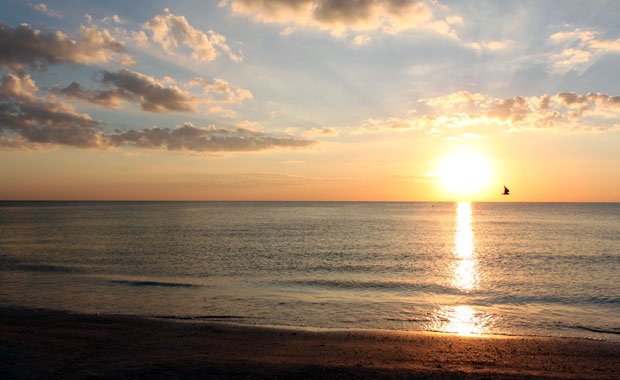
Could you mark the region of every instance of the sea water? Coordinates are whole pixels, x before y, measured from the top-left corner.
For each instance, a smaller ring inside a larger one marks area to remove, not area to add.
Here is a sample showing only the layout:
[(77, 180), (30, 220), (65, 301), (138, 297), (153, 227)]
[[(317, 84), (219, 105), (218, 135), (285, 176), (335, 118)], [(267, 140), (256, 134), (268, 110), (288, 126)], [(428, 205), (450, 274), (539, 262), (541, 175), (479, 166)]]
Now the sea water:
[(435, 331), (468, 335), (493, 334), (583, 337), (620, 342), (620, 203), (405, 203), (303, 202), (4, 202), (0, 207), (0, 306), (57, 309), (85, 313), (116, 313), (197, 321), (211, 320), (250, 324), (345, 329), (390, 329), (412, 331)]

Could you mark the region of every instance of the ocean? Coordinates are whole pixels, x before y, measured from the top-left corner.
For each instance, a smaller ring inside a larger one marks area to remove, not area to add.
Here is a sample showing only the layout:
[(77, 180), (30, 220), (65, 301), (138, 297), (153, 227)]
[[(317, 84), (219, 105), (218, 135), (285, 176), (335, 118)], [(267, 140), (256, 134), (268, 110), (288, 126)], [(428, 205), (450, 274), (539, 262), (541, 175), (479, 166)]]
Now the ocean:
[(82, 313), (115, 313), (189, 321), (220, 321), (271, 326), (298, 326), (323, 329), (375, 329), (442, 332), (469, 335), (509, 335), (578, 337), (620, 342), (620, 203), (476, 203), (265, 202), (3, 202), (0, 206), (0, 306), (53, 309)]

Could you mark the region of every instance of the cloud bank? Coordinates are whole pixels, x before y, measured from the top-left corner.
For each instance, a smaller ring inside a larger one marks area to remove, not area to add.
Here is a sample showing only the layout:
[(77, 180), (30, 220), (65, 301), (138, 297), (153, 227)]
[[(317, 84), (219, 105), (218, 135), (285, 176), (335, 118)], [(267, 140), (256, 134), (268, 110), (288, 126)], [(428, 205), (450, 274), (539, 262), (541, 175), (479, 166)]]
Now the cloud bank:
[[(18, 149), (27, 150), (48, 149), (62, 145), (69, 147), (108, 150), (128, 146), (149, 149), (203, 153), (212, 152), (242, 152), (259, 151), (282, 148), (306, 148), (316, 144), (316, 141), (287, 136), (273, 136), (243, 128), (227, 129), (213, 126), (199, 127), (186, 123), (173, 129), (156, 127), (140, 130), (118, 131), (107, 133), (102, 130), (103, 122), (92, 119), (89, 115), (76, 112), (71, 105), (58, 102), (53, 95), (45, 99), (35, 96), (38, 88), (27, 73), (21, 76), (9, 73), (2, 76), (0, 82), (0, 146), (5, 149)], [(143, 94), (149, 91), (140, 91), (135, 88), (119, 79), (119, 75), (111, 75), (108, 79), (119, 86), (116, 90), (126, 91), (119, 97), (139, 98), (150, 107), (176, 107), (174, 99), (164, 101), (156, 96), (152, 99)], [(73, 94), (70, 96), (89, 96), (94, 103), (96, 94), (100, 96), (96, 101), (108, 104), (114, 102), (118, 93), (103, 95), (97, 92), (85, 92), (77, 84), (58, 91)], [(129, 75), (131, 80), (137, 77)], [(147, 90), (153, 90), (147, 86)]]
[(132, 146), (149, 149), (170, 150), (178, 150), (194, 152), (239, 152), (260, 151), (277, 148), (302, 148), (314, 145), (315, 141), (294, 138), (287, 136), (283, 137), (271, 136), (241, 128), (229, 130), (213, 126), (203, 127), (196, 127), (190, 123), (186, 123), (173, 129), (153, 127), (148, 129), (138, 131), (134, 130), (126, 132), (117, 132), (109, 136), (110, 144), (116, 146)]
[[(497, 98), (482, 94), (464, 91), (433, 98), (420, 99), (419, 104), (426, 112), (417, 117), (408, 119), (390, 118), (382, 120), (369, 119), (356, 128), (355, 132), (380, 132), (390, 130), (421, 130), (436, 136), (447, 131), (491, 128), (486, 131), (553, 130), (560, 133), (571, 132), (602, 132), (620, 128), (620, 97), (601, 93), (578, 94), (573, 92), (566, 92), (549, 95), (527, 97)], [(483, 137), (471, 131), (466, 131), (460, 135), (466, 138)]]

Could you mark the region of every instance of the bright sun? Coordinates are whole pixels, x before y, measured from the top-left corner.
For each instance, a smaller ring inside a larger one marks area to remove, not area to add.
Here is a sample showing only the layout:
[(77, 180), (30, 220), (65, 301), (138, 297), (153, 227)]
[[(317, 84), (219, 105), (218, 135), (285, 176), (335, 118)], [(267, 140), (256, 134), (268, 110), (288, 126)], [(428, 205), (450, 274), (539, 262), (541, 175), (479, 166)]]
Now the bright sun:
[(489, 159), (483, 155), (475, 151), (467, 150), (460, 150), (445, 158), (439, 162), (436, 174), (445, 190), (449, 192), (462, 196), (470, 196), (490, 185), (492, 177), (492, 166)]

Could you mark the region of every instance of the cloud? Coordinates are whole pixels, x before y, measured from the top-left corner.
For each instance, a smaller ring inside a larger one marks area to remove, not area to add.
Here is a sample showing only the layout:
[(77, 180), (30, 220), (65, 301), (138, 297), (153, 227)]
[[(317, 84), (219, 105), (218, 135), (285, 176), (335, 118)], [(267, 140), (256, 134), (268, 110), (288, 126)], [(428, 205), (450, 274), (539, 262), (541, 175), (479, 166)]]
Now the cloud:
[(203, 90), (204, 94), (209, 96), (209, 101), (229, 103), (237, 103), (247, 99), (253, 99), (252, 93), (248, 90), (235, 87), (221, 78), (215, 78), (212, 80), (199, 77), (191, 79), (188, 83), (189, 86), (203, 86)]
[(101, 82), (106, 85), (112, 85), (116, 86), (115, 95), (120, 95), (122, 100), (137, 100), (140, 104), (142, 110), (149, 112), (167, 112), (174, 111), (179, 112), (192, 111), (195, 109), (193, 105), (195, 101), (190, 95), (176, 87), (168, 87), (160, 83), (153, 78), (136, 72), (132, 72), (126, 69), (122, 69), (116, 72), (102, 71), (103, 76)]
[(210, 30), (206, 33), (191, 26), (184, 16), (177, 16), (173, 14), (166, 7), (163, 12), (154, 17), (142, 26), (152, 33), (152, 40), (162, 46), (164, 50), (170, 53), (175, 49), (182, 45), (189, 47), (192, 51), (192, 57), (197, 60), (205, 62), (210, 62), (216, 59), (219, 55), (223, 53), (236, 63), (242, 61), (242, 57), (232, 52), (226, 41), (225, 37)]
[(339, 35), (347, 31), (364, 31), (379, 30), (389, 33), (396, 33), (405, 29), (424, 29), (443, 34), (454, 36), (454, 32), (450, 25), (460, 21), (452, 17), (447, 20), (433, 20), (433, 10), (426, 4), (413, 0), (363, 0), (353, 1), (331, 0), (225, 0), (220, 2), (220, 6), (229, 8), (233, 14), (247, 15), (258, 21), (266, 23), (293, 24), (314, 27), (329, 31), (335, 35)]
[(235, 123), (235, 126), (245, 129), (250, 130), (255, 130), (256, 127), (259, 127), (259, 123), (255, 121), (252, 122), (248, 120), (245, 120)]
[(314, 127), (306, 131), (303, 135), (307, 137), (312, 137), (317, 136), (326, 137), (335, 136), (338, 134), (337, 131), (331, 128), (326, 127), (322, 128), (318, 128)]
[(47, 5), (43, 3), (41, 3), (34, 5), (30, 4), (30, 7), (35, 10), (44, 14), (50, 17), (63, 18), (62, 14), (58, 11), (47, 8)]
[(352, 133), (375, 133), (391, 131), (420, 130), (434, 136), (447, 136), (451, 139), (459, 138), (486, 138), (489, 133), (543, 130), (552, 130), (558, 133), (578, 133), (601, 132), (618, 129), (620, 117), (620, 97), (601, 93), (593, 93), (581, 94), (570, 92), (527, 97), (498, 98), (478, 93), (470, 93), (465, 91), (445, 95), (433, 98), (421, 99), (414, 110), (416, 116), (405, 119), (391, 117), (384, 119), (369, 119), (353, 129)]
[(358, 35), (354, 37), (353, 42), (354, 44), (359, 46), (367, 44), (371, 42), (372, 40), (369, 36), (365, 35)]
[(530, 97), (496, 98), (481, 94), (471, 94), (467, 92), (460, 92), (435, 98), (419, 100), (423, 105), (430, 106), (431, 110), (422, 117), (411, 121), (424, 129), (434, 128), (435, 133), (446, 128), (469, 128), (490, 126), (508, 130), (552, 129), (557, 131), (572, 132), (602, 131), (614, 128), (620, 115), (620, 96), (615, 96), (599, 93), (578, 94), (571, 92), (560, 93), (553, 95), (545, 94), (539, 97)]
[(0, 83), (0, 133), (2, 133), (2, 145), (14, 149), (20, 147), (31, 150), (33, 145), (54, 145), (58, 144), (81, 148), (89, 148), (100, 147), (102, 134), (95, 129), (100, 126), (100, 122), (92, 119), (89, 115), (77, 113), (70, 105), (34, 97), (36, 87), (28, 75), (21, 77), (11, 74), (5, 74)]
[[(552, 52), (548, 55), (552, 68), (557, 72), (563, 73), (572, 70), (584, 69), (591, 61), (597, 57), (607, 53), (615, 53), (620, 52), (620, 39), (610, 40), (603, 37), (601, 32), (597, 30), (589, 28), (575, 28), (554, 33), (548, 39), (561, 50)], [(564, 25), (564, 28), (570, 28), (570, 25)]]
[(111, 17), (104, 17), (101, 21), (104, 23), (109, 23), (111, 22), (115, 24), (122, 24), (125, 22), (116, 14), (115, 14)]
[(382, 132), (388, 130), (399, 130), (401, 131), (413, 129), (417, 127), (417, 125), (414, 120), (408, 120), (395, 117), (389, 117), (389, 118), (377, 120), (377, 119), (370, 118), (357, 127), (354, 133), (375, 132)]
[[(194, 96), (172, 84), (177, 83), (176, 79), (166, 76), (161, 82), (147, 75), (122, 69), (117, 72), (101, 71), (102, 77), (99, 81), (104, 85), (112, 88), (93, 90), (84, 89), (80, 84), (74, 82), (64, 88), (56, 87), (51, 90), (53, 94), (66, 97), (71, 99), (84, 101), (101, 106), (114, 109), (122, 108), (124, 102), (132, 102), (139, 103), (143, 111), (150, 112), (182, 112), (195, 111), (195, 103), (239, 103), (247, 99), (252, 99), (254, 95), (248, 90), (237, 88), (219, 77), (212, 80), (198, 77), (189, 81), (185, 86), (203, 86), (203, 97)], [(219, 113), (225, 117), (234, 117), (234, 111), (218, 106), (211, 106), (210, 112)]]
[(30, 99), (34, 97), (34, 94), (38, 89), (33, 80), (26, 74), (21, 77), (9, 73), (3, 76), (0, 85), (0, 96), (7, 98)]
[(473, 42), (468, 45), (478, 51), (487, 50), (494, 51), (503, 50), (507, 48), (512, 41), (481, 41), (477, 42)]
[(232, 118), (236, 117), (236, 112), (230, 109), (224, 108), (220, 106), (211, 106), (213, 107), (209, 107), (208, 112), (218, 114), (222, 117), (227, 118)]
[(130, 35), (131, 40), (135, 41), (136, 44), (141, 47), (145, 47), (148, 46), (148, 37), (144, 31), (131, 31), (131, 37)]
[(201, 153), (210, 152), (239, 152), (260, 151), (279, 148), (305, 148), (314, 145), (316, 141), (300, 139), (286, 136), (282, 137), (266, 135), (262, 133), (241, 128), (231, 129), (217, 128), (211, 125), (207, 127), (196, 127), (189, 122), (174, 129), (154, 127), (139, 131), (133, 130), (125, 132), (119, 132), (109, 135), (110, 144), (114, 146), (132, 146), (140, 148), (176, 151), (185, 151)]
[(589, 62), (593, 55), (591, 52), (585, 50), (568, 48), (564, 50), (560, 53), (552, 54), (551, 57), (554, 66), (561, 71), (566, 71), (577, 67), (581, 64)]
[[(44, 99), (34, 96), (38, 88), (28, 75), (4, 74), (0, 81), (0, 145), (5, 149), (17, 149), (28, 150), (47, 149), (62, 145), (71, 147), (107, 150), (128, 146), (149, 149), (196, 152), (241, 152), (260, 151), (281, 148), (305, 148), (315, 145), (316, 141), (287, 136), (273, 136), (243, 128), (228, 129), (212, 127), (196, 127), (190, 123), (186, 123), (173, 129), (153, 127), (141, 130), (117, 131), (108, 134), (100, 130), (104, 123), (92, 119), (89, 115), (76, 112), (71, 105), (57, 102), (54, 96)], [(75, 86), (68, 86), (65, 91), (92, 97), (93, 93), (86, 92)]]
[(44, 68), (49, 64), (67, 63), (84, 64), (117, 60), (124, 64), (129, 64), (133, 62), (127, 52), (123, 43), (118, 41), (105, 29), (99, 29), (95, 26), (86, 27), (80, 26), (80, 39), (75, 41), (60, 31), (53, 33), (33, 29), (27, 24), (21, 24), (13, 29), (0, 21), (0, 67), (18, 71), (23, 69), (24, 64), (39, 69)]
[(437, 107), (449, 109), (453, 109), (457, 106), (459, 110), (465, 110), (470, 109), (473, 107), (477, 107), (488, 98), (482, 94), (471, 93), (467, 91), (462, 91), (460, 92), (453, 93), (438, 97), (426, 99), (420, 99), (420, 102), (433, 107)]
[(63, 96), (75, 100), (80, 100), (108, 108), (115, 109), (123, 108), (122, 102), (127, 101), (136, 101), (139, 99), (133, 94), (123, 89), (119, 88), (108, 90), (98, 90), (92, 91), (83, 89), (80, 84), (74, 82), (64, 88), (57, 87), (53, 88), (51, 92), (54, 94)]
[(521, 97), (513, 97), (515, 98), (501, 99), (496, 101), (489, 107), (490, 109), (486, 115), (492, 118), (496, 117), (501, 120), (508, 120), (516, 122), (524, 120), (529, 111), (528, 105), (525, 98)]

